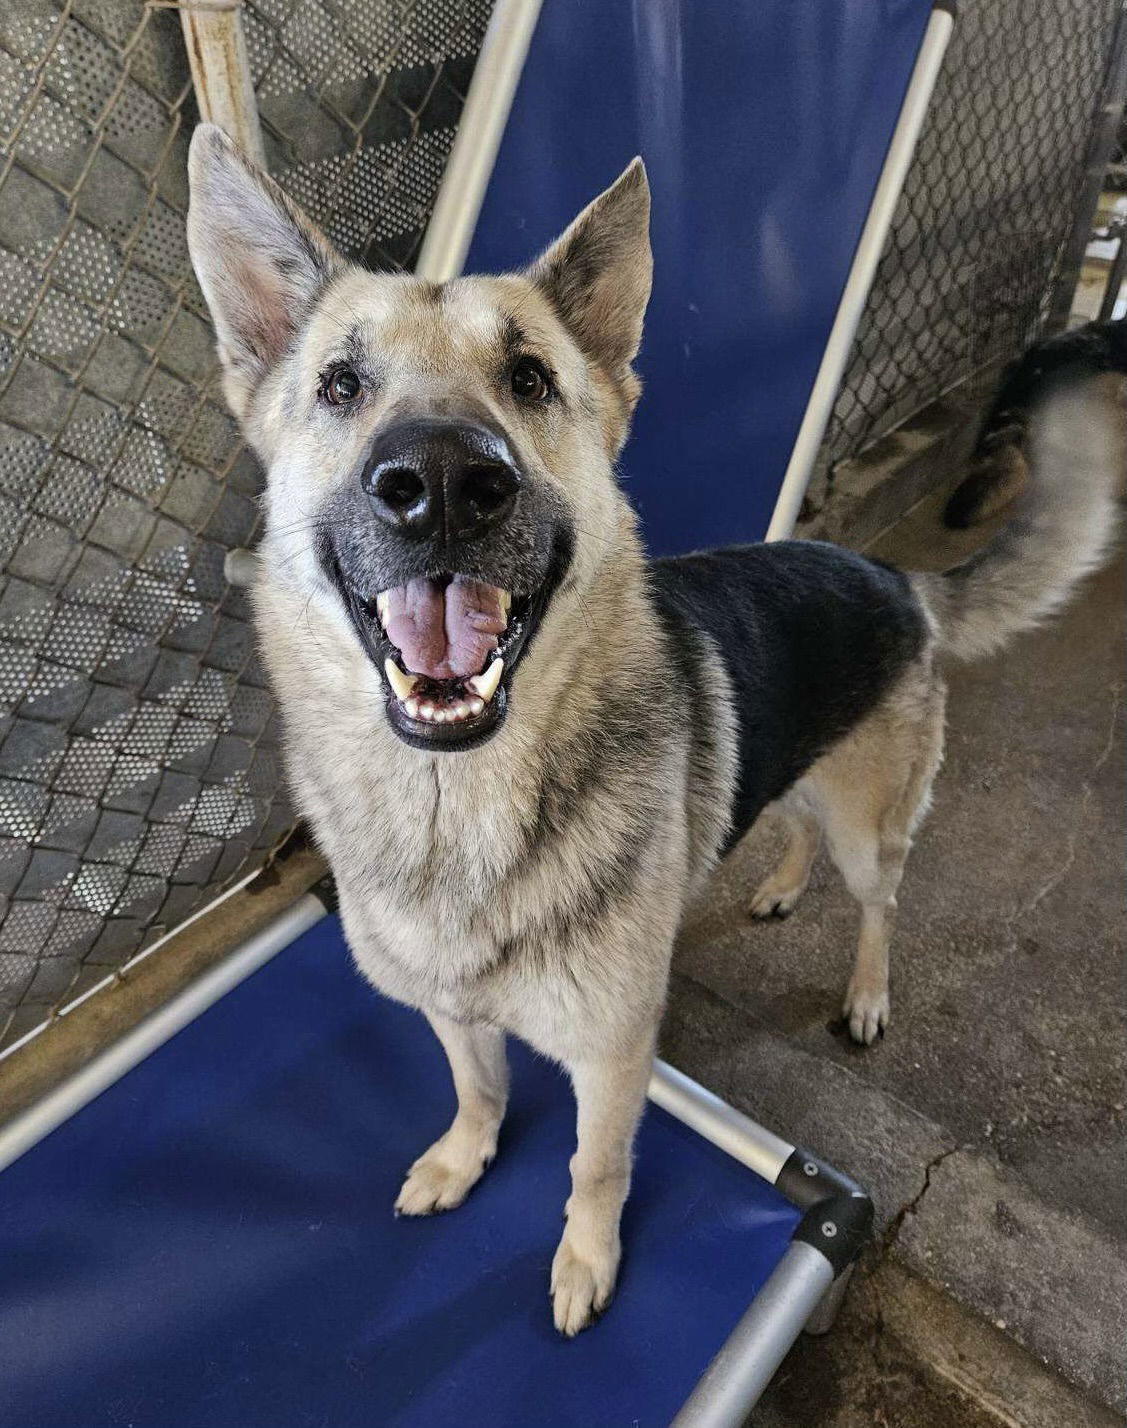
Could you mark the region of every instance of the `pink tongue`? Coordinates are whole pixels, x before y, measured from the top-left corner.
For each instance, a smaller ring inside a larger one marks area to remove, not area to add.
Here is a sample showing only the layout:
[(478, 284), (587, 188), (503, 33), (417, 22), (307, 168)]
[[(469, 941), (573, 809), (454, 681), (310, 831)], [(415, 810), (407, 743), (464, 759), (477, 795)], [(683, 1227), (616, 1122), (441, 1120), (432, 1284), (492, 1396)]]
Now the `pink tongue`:
[(407, 672), (439, 679), (464, 678), (481, 672), (506, 625), (497, 587), (457, 575), (444, 589), (424, 577), (390, 591), (385, 627), (388, 638), (399, 649)]

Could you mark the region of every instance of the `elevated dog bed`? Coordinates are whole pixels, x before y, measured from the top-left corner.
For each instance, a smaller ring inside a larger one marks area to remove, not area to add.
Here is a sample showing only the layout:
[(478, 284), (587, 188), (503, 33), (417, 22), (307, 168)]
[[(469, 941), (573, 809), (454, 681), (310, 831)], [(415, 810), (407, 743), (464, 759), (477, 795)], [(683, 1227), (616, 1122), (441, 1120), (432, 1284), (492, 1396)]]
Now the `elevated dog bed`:
[(649, 1106), (638, 1138), (635, 1181), (623, 1224), (625, 1252), (617, 1296), (599, 1324), (568, 1342), (552, 1329), (548, 1283), (575, 1136), (571, 1089), (554, 1067), (512, 1044), (513, 1095), (496, 1162), (457, 1211), (425, 1219), (395, 1218), (391, 1208), (406, 1166), (447, 1127), (455, 1103), (444, 1056), (422, 1017), (377, 997), (352, 968), (337, 917), (324, 917), (71, 1116), (0, 1174), (0, 1248), (6, 1268), (1, 1310), (0, 1413), (13, 1428), (154, 1428), (442, 1425), (621, 1425), (712, 1424), (737, 1424), (864, 1235), (869, 1203), (825, 1169), (660, 1065), (650, 1093), (674, 1111)]

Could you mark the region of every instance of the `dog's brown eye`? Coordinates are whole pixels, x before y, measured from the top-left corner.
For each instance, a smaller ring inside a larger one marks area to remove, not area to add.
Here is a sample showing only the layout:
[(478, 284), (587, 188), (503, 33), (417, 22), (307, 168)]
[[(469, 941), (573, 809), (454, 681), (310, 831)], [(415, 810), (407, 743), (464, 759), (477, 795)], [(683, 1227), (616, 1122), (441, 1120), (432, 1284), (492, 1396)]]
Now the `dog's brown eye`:
[(338, 368), (329, 375), (324, 386), (325, 397), (332, 405), (344, 405), (356, 400), (361, 393), (362, 385), (358, 375), (350, 368)]
[(551, 389), (549, 378), (543, 367), (532, 358), (523, 357), (518, 360), (513, 369), (511, 377), (511, 387), (514, 395), (522, 401), (537, 402), (544, 400), (549, 394)]

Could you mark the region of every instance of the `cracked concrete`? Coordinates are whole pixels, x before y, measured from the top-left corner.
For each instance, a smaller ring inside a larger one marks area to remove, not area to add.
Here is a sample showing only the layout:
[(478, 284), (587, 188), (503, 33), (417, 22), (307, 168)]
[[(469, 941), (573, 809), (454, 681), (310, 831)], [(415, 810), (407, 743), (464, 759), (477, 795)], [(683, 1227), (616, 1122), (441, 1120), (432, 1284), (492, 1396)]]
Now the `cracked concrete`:
[[(680, 941), (665, 1039), (670, 1058), (791, 1139), (807, 1143), (873, 1187), (883, 1234), (874, 1277), (907, 1269), (1014, 1349), (1020, 1363), (1045, 1363), (1086, 1396), (1081, 1416), (1012, 1416), (999, 1399), (986, 1421), (1046, 1425), (1102, 1421), (1097, 1402), (1121, 1412), (1127, 1407), (1118, 1342), (1127, 1309), (1127, 1219), (1123, 1192), (1124, 1026), (1122, 855), (1124, 771), (1123, 708), (1124, 563), (1121, 557), (1058, 619), (989, 663), (952, 671), (947, 762), (936, 783), (935, 804), (908, 863), (893, 946), (893, 1013), (887, 1039), (867, 1052), (851, 1046), (840, 1028), (839, 1006), (853, 952), (857, 915), (836, 871), (821, 857), (804, 900), (786, 923), (757, 924), (745, 915), (750, 895), (779, 852), (773, 829), (757, 828), (724, 865), (690, 917)], [(916, 1380), (901, 1404), (854, 1418), (827, 1404), (803, 1417), (764, 1417), (768, 1423), (978, 1423), (961, 1389), (938, 1389), (943, 1414)], [(940, 497), (916, 510), (876, 545), (876, 553), (908, 567), (947, 566), (967, 549), (935, 520)], [(861, 1398), (878, 1403), (879, 1374)]]
[(986, 1324), (973, 1324), (942, 1294), (890, 1261), (874, 1264), (870, 1255), (861, 1267), (832, 1334), (819, 1339), (800, 1338), (750, 1421), (754, 1428), (1026, 1428), (1032, 1424), (1053, 1428), (1121, 1428), (1121, 1416), (1078, 1399), (1052, 1374), (1036, 1365), (1001, 1332)]
[(1119, 1247), (1086, 1218), (1047, 1204), (1013, 1174), (976, 1150), (958, 1149), (935, 1167), (920, 1205), (904, 1219), (896, 1238), (896, 1257), (965, 1306), (971, 1308), (1041, 1361), (1121, 1414), (1127, 1410), (1127, 1386), (1124, 1381), (1123, 1327), (1127, 1313), (1127, 1269)]

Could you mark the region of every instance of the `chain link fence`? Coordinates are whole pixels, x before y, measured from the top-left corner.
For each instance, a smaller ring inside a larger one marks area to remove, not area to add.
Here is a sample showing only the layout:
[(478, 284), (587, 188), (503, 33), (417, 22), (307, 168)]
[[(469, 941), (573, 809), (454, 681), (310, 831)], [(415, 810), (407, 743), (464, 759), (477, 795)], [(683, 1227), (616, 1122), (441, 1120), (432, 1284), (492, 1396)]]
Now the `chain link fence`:
[[(254, 542), (260, 474), (221, 403), (209, 321), (185, 249), (186, 145), (197, 116), (175, 8), (131, 0), (8, 0), (0, 9), (0, 1047), (7, 1046), (107, 976), (267, 856), (293, 823), (282, 789), (275, 709), (254, 650), (246, 597), (223, 578), (226, 551)], [(421, 240), (491, 7), (484, 0), (256, 0), (244, 10), (248, 44), (271, 171), (346, 252), (379, 268), (409, 265)]]
[(1119, 0), (962, 0), (949, 48), (830, 424), (819, 463), (823, 482), (835, 467), (962, 383), (975, 392), (976, 378), (990, 375), (1034, 338), (1046, 319), (1083, 186), (1088, 149), (1111, 57)]

